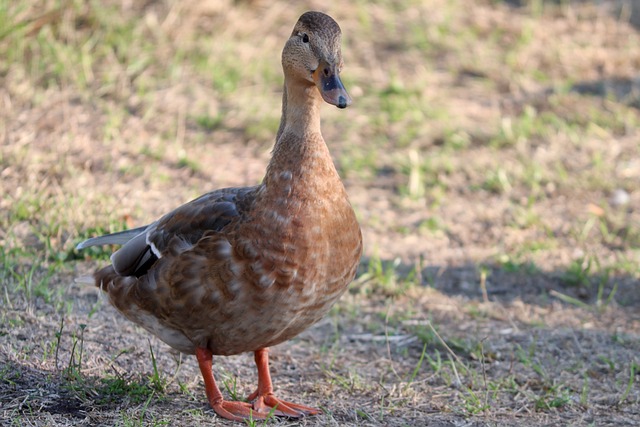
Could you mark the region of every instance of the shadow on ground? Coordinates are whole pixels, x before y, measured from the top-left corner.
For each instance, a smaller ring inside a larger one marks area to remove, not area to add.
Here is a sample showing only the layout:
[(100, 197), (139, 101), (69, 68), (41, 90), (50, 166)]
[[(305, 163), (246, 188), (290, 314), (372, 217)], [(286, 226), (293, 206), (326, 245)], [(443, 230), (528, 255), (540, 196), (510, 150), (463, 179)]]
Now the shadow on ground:
[(471, 300), (482, 300), (484, 296), (482, 283), (483, 279), (489, 301), (500, 302), (512, 302), (518, 299), (530, 304), (546, 305), (556, 295), (565, 295), (575, 300), (575, 304), (595, 305), (613, 301), (623, 307), (640, 307), (640, 283), (637, 278), (627, 275), (590, 275), (580, 270), (542, 271), (532, 264), (525, 263), (520, 265), (479, 267), (475, 265), (469, 265), (458, 267), (449, 267), (431, 266), (424, 269), (422, 273), (426, 281), (439, 291), (445, 294), (455, 296), (463, 296)]

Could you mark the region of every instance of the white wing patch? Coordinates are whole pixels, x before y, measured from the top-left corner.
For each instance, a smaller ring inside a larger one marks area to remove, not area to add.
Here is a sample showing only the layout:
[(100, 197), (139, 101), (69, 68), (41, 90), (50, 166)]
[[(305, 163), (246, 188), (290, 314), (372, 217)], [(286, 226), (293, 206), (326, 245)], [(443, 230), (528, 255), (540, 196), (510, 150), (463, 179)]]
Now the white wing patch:
[(152, 242), (149, 243), (149, 244), (152, 251), (157, 258), (162, 258), (161, 252), (157, 249), (156, 245)]
[(155, 224), (151, 227), (149, 227), (149, 229), (146, 234), (146, 242), (150, 247), (155, 256), (159, 259), (163, 257), (162, 256), (161, 253), (153, 242), (151, 242), (149, 238), (152, 232), (156, 230)]

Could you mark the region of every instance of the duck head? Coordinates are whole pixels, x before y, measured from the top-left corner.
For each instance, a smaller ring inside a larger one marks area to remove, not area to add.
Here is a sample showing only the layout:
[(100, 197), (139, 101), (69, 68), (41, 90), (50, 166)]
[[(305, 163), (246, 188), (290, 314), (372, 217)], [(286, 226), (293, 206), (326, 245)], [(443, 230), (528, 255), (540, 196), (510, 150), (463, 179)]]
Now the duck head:
[(282, 64), (286, 78), (310, 85), (316, 86), (324, 101), (340, 108), (346, 108), (352, 101), (340, 79), (339, 74), (343, 65), (341, 50), (341, 30), (336, 21), (326, 14), (319, 12), (306, 12), (298, 20), (289, 39), (285, 45), (282, 55)]

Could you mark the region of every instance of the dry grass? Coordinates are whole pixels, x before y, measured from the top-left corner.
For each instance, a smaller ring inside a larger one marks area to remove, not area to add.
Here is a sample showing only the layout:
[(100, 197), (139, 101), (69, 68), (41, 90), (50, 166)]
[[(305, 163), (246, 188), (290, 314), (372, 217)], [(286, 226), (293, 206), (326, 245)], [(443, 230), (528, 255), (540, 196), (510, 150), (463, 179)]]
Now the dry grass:
[[(322, 323), (273, 351), (273, 374), (278, 394), (325, 408), (325, 414), (301, 421), (298, 425), (633, 425), (640, 422), (640, 316), (640, 161), (638, 155), (640, 41), (633, 2), (461, 1), (320, 3), (316, 2), (210, 1), (0, 1), (0, 425), (224, 425), (207, 406), (196, 365), (190, 358), (181, 361), (162, 344), (120, 317), (94, 290), (72, 282), (105, 262), (109, 251), (74, 252), (75, 243), (88, 235), (144, 224), (179, 204), (213, 188), (254, 184), (261, 179), (280, 115), (280, 49), (298, 15), (307, 9), (322, 9), (336, 18), (344, 31), (345, 83), (356, 102), (350, 110), (323, 109), (323, 130), (363, 226), (366, 248), (361, 271), (350, 291)], [(216, 373), (232, 393), (245, 396), (254, 386), (255, 374), (250, 355), (216, 359)]]

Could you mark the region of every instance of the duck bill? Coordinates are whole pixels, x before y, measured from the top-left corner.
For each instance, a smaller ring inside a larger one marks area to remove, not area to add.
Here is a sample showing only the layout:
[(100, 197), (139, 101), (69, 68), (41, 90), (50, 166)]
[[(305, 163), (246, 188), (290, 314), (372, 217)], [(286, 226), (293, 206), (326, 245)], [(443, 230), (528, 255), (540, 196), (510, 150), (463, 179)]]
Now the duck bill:
[(345, 108), (352, 103), (352, 101), (340, 79), (337, 71), (334, 67), (330, 67), (321, 65), (313, 73), (313, 79), (324, 101), (339, 108)]

